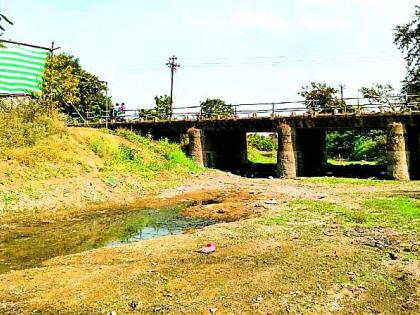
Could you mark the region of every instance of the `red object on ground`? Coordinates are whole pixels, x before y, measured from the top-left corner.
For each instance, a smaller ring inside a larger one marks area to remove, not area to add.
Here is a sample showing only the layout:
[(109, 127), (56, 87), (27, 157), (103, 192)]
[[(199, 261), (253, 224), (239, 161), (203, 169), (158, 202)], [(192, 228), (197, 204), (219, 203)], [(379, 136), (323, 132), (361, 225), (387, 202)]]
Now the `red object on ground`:
[(216, 249), (216, 244), (212, 242), (209, 242), (206, 246), (202, 248), (197, 250), (196, 252), (202, 253), (205, 254), (209, 254), (215, 251)]

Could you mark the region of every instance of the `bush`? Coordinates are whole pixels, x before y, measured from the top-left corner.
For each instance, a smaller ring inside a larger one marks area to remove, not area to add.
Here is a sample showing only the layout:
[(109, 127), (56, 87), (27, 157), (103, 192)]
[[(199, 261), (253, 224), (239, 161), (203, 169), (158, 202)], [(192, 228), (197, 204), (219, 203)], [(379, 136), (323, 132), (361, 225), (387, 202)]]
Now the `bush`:
[(336, 131), (327, 133), (327, 137), (326, 152), (328, 157), (356, 161), (364, 160), (375, 161), (381, 163), (386, 161), (386, 136), (383, 131), (375, 130), (369, 130), (365, 131)]
[(9, 99), (0, 99), (0, 148), (9, 148), (30, 147), (44, 140), (48, 137), (54, 134), (64, 133), (64, 122), (55, 115), (49, 115), (45, 107), (41, 102), (29, 99)]
[(248, 136), (248, 145), (253, 147), (260, 151), (272, 151), (277, 149), (277, 142), (275, 138), (273, 137), (268, 137), (258, 134), (252, 134)]

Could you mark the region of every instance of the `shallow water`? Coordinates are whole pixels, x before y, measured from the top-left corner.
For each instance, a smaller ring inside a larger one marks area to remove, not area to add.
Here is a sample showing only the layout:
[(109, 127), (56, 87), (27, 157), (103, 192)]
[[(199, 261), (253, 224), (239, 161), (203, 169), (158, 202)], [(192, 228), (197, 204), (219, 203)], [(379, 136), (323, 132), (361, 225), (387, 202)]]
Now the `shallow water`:
[(39, 223), (35, 225), (19, 227), (12, 229), (0, 229), (0, 274), (12, 270), (23, 269), (40, 266), (43, 261), (58, 256), (72, 254), (106, 246), (116, 246), (126, 243), (130, 243), (170, 235), (182, 234), (187, 230), (201, 228), (216, 223), (216, 220), (183, 217), (180, 212), (192, 204), (184, 203), (175, 206), (157, 209), (139, 209), (119, 211), (107, 211), (97, 212), (63, 221), (48, 223)]

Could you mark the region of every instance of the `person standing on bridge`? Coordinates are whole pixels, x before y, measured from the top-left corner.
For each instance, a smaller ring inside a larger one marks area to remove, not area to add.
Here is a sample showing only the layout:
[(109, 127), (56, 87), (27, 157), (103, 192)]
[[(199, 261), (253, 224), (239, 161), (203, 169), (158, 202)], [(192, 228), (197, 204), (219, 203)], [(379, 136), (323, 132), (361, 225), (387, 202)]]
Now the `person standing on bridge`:
[(126, 109), (125, 107), (125, 103), (123, 103), (125, 102), (121, 103), (121, 105), (119, 109), (120, 114), (123, 120), (125, 119), (125, 113)]

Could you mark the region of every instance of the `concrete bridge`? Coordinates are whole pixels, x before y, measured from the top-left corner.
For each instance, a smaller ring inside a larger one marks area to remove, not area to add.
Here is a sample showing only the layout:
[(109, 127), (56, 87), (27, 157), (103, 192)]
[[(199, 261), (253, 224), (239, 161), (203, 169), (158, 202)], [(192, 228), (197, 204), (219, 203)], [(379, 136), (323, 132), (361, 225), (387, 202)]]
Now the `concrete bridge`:
[[(189, 138), (189, 154), (198, 165), (209, 167), (226, 169), (238, 167), (247, 163), (247, 141), (246, 134), (250, 132), (277, 132), (278, 136), (277, 169), (278, 176), (282, 178), (294, 178), (298, 176), (309, 176), (322, 175), (326, 161), (325, 148), (327, 131), (340, 130), (351, 130), (374, 129), (387, 130), (387, 178), (401, 180), (420, 179), (420, 112), (409, 111), (396, 113), (391, 112), (326, 114), (307, 114), (280, 116), (246, 118), (208, 119), (153, 121), (132, 121), (112, 122), (108, 123), (108, 128), (123, 128), (130, 129), (144, 135), (149, 134), (156, 138), (165, 137), (173, 141), (179, 140), (181, 136), (187, 134)], [(105, 123), (98, 123), (94, 127), (105, 127)]]

